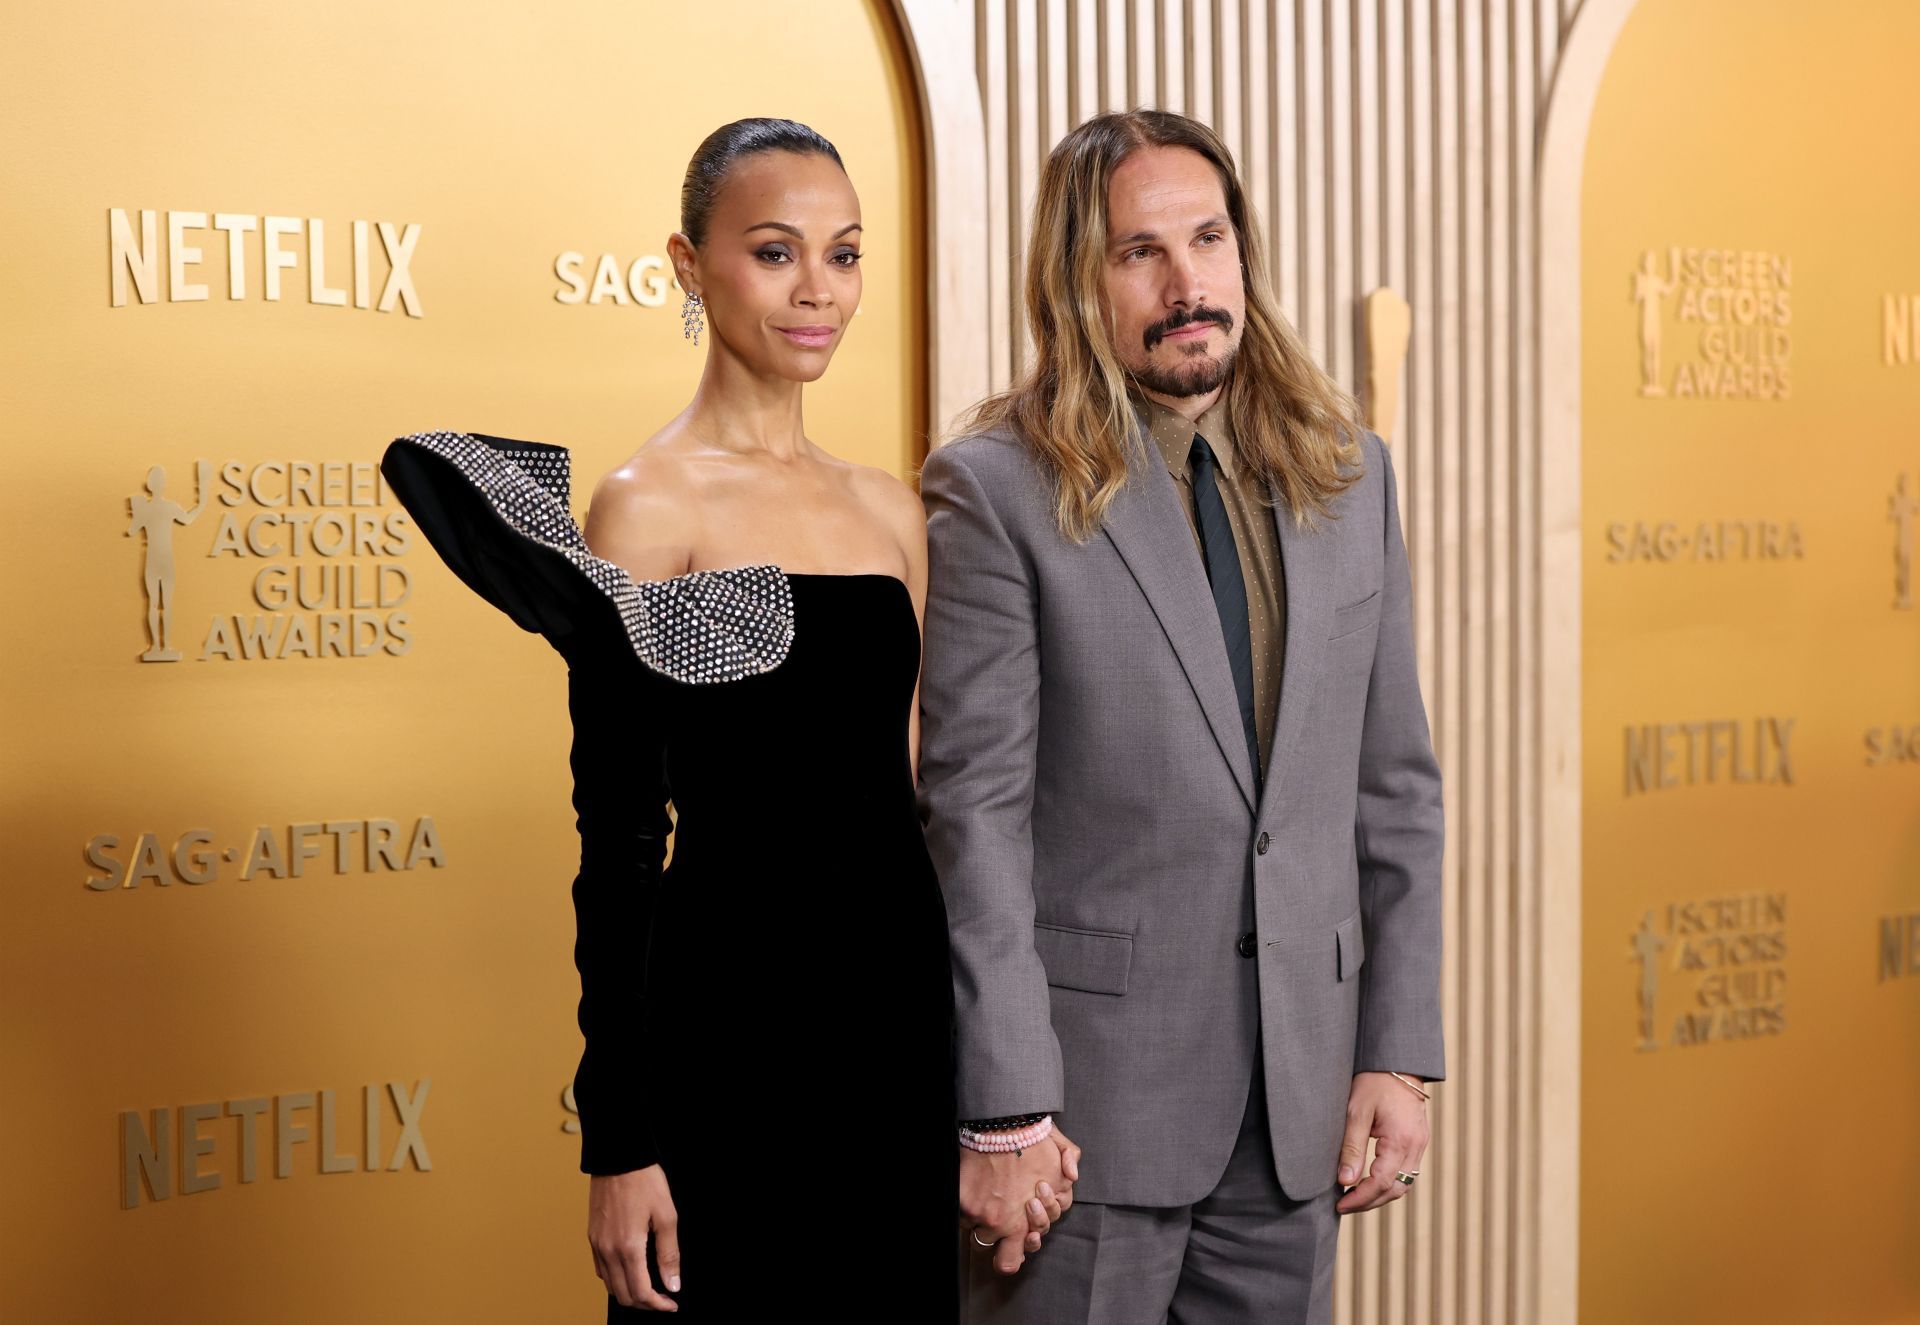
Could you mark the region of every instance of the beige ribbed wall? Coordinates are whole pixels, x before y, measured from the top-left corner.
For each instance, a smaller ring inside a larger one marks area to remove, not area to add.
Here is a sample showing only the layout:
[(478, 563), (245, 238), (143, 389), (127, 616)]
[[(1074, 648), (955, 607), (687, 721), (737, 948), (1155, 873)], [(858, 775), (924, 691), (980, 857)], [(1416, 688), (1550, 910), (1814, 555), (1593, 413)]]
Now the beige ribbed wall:
[[(1541, 482), (1537, 160), (1547, 97), (1579, 0), (899, 0), (930, 106), (934, 233), (934, 425), (1018, 371), (1027, 351), (1020, 307), (1026, 223), (1043, 157), (1072, 125), (1104, 109), (1157, 105), (1200, 117), (1226, 136), (1261, 215), (1283, 306), (1331, 373), (1358, 393), (1364, 379), (1361, 298), (1384, 284), (1411, 303), (1413, 328), (1393, 442), (1414, 581), (1417, 643), (1448, 808), (1444, 1012), (1451, 1073), (1432, 1104), (1435, 1139), (1416, 1192), (1383, 1212), (1349, 1221), (1341, 1239), (1337, 1321), (1374, 1325), (1522, 1325), (1573, 1318), (1576, 1269), (1578, 1008), (1577, 937), (1577, 878), (1564, 877), (1571, 831), (1558, 834), (1543, 869), (1542, 786), (1562, 777), (1564, 747), (1540, 728), (1566, 708), (1541, 692)], [(970, 58), (978, 105), (952, 85)], [(1545, 897), (1542, 877), (1562, 878), (1568, 893)]]

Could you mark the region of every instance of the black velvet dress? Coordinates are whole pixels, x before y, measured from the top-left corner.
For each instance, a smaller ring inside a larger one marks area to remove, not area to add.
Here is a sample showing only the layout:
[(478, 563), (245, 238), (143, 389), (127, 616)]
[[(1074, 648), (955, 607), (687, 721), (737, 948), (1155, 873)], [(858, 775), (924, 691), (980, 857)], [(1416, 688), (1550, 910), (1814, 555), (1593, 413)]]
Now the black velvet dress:
[[(957, 1161), (953, 1083), (952, 990), (943, 902), (921, 837), (908, 762), (908, 723), (921, 646), (906, 585), (890, 575), (794, 575), (766, 565), (639, 582), (589, 551), (568, 509), (568, 453), (560, 447), (445, 431), (399, 438), (386, 450), (382, 472), (434, 547), (465, 582), (524, 628), (542, 633), (568, 662), (575, 809), (582, 853), (573, 885), (585, 1050), (575, 1079), (584, 1172), (605, 1175), (661, 1163), (677, 1206), (682, 1262), (681, 1320), (750, 1322), (804, 1316), (850, 1321), (946, 1322), (956, 1318)], [(659, 1318), (608, 1299), (608, 1319)], [(664, 870), (672, 800), (672, 862)]]

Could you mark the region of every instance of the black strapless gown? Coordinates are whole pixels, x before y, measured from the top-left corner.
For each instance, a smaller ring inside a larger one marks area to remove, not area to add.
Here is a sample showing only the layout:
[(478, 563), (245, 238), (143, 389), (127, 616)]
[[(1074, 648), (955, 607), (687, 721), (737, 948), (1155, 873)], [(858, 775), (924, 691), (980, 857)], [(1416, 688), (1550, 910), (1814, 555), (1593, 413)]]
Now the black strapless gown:
[[(574, 790), (582, 857), (573, 885), (585, 1050), (575, 1081), (585, 1172), (605, 1175), (661, 1163), (678, 1209), (682, 1260), (681, 1320), (753, 1322), (805, 1315), (847, 1321), (952, 1322), (957, 1316), (957, 1196), (951, 982), (944, 906), (918, 824), (906, 741), (921, 644), (905, 584), (889, 575), (794, 575), (766, 565), (639, 582), (589, 552), (569, 512), (565, 449), (458, 432), (401, 437), (388, 448), (382, 470), (427, 537), (460, 577), (525, 628), (541, 632), (568, 661)], [(608, 1320), (660, 1316), (622, 1308), (608, 1297)], [(672, 864), (663, 867), (672, 801)]]

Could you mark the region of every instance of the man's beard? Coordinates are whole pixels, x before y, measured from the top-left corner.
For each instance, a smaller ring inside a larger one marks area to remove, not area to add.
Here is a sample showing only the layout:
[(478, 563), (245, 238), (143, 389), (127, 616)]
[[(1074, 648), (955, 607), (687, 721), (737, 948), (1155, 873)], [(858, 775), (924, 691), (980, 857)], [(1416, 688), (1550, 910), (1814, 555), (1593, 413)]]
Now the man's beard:
[(1233, 343), (1218, 358), (1202, 353), (1194, 355), (1188, 362), (1162, 367), (1150, 358), (1137, 365), (1126, 365), (1130, 374), (1140, 386), (1157, 394), (1173, 398), (1185, 398), (1204, 395), (1222, 386), (1228, 379), (1237, 357), (1238, 345)]
[(1139, 364), (1125, 365), (1140, 386), (1157, 394), (1173, 398), (1186, 398), (1207, 394), (1219, 388), (1228, 378), (1238, 353), (1238, 343), (1231, 343), (1218, 358), (1207, 355), (1203, 345), (1193, 347), (1186, 361), (1170, 366), (1157, 365), (1151, 354), (1166, 335), (1197, 322), (1210, 322), (1220, 327), (1225, 335), (1231, 335), (1233, 316), (1224, 309), (1203, 305), (1191, 313), (1177, 312), (1145, 329), (1141, 338), (1147, 355)]

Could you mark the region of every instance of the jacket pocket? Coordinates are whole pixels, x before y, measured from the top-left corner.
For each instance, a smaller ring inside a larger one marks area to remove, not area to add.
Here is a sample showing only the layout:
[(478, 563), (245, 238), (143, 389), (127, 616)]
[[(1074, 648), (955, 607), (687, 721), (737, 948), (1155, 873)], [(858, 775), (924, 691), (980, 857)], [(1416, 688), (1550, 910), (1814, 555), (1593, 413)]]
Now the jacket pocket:
[(1364, 963), (1366, 955), (1364, 929), (1361, 912), (1356, 910), (1353, 914), (1335, 926), (1336, 954), (1336, 980), (1343, 981), (1349, 979)]
[(1049, 985), (1101, 994), (1124, 995), (1127, 989), (1131, 958), (1131, 935), (1061, 926), (1036, 922), (1034, 929), (1035, 949), (1046, 971)]
[(1356, 632), (1376, 623), (1380, 615), (1382, 590), (1375, 590), (1371, 595), (1354, 603), (1337, 608), (1332, 615), (1328, 638), (1334, 639)]

